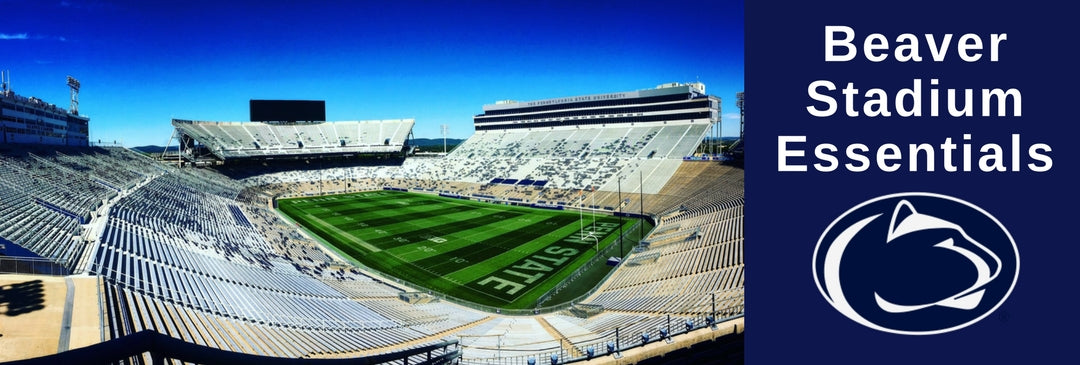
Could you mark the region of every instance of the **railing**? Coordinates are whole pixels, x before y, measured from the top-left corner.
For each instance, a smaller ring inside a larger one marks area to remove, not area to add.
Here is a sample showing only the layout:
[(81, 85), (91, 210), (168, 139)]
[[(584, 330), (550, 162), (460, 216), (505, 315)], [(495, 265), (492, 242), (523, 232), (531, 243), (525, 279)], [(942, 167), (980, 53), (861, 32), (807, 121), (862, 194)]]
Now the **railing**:
[(96, 141), (90, 141), (88, 142), (91, 147), (124, 147), (122, 141), (106, 141), (98, 140)]
[[(571, 308), (573, 305), (573, 301), (552, 306), (527, 309), (508, 309), (485, 305), (464, 300), (437, 292), (428, 289), (424, 287), (402, 279), (394, 278), (393, 281), (398, 284), (418, 289), (422, 289), (432, 297), (464, 307), (479, 311), (490, 313), (512, 316), (527, 316), (551, 313)], [(357, 263), (358, 266), (369, 272), (379, 272), (376, 270)], [(583, 296), (578, 298), (585, 298)]]
[(659, 242), (667, 240), (674, 238), (683, 238), (689, 235), (695, 235), (700, 233), (701, 229), (700, 227), (689, 227), (691, 228), (681, 229), (673, 232), (660, 234), (654, 234), (647, 239), (643, 239), (639, 241), (642, 245), (647, 246), (651, 245), (652, 243)]
[(11, 362), (9, 364), (112, 363), (142, 363), (149, 357), (148, 363), (158, 364), (173, 363), (167, 360), (178, 360), (184, 363), (213, 364), (255, 364), (264, 365), (287, 364), (373, 364), (392, 363), (419, 364), (452, 364), (462, 355), (457, 340), (443, 341), (439, 343), (391, 353), (355, 358), (331, 359), (299, 359), (262, 356), (233, 352), (190, 343), (155, 332), (147, 330), (94, 345), (47, 356)]
[[(462, 336), (462, 355), (460, 360), (461, 364), (492, 364), (507, 365), (546, 364), (550, 363), (561, 364), (577, 362), (605, 356), (610, 356), (649, 344), (700, 331), (715, 331), (717, 324), (741, 318), (745, 315), (741, 312), (722, 317), (709, 314), (686, 316), (663, 315), (654, 317), (649, 317), (633, 323), (626, 323), (597, 335), (547, 341), (528, 344), (531, 349), (525, 350), (500, 346), (471, 346), (467, 341), (467, 336)], [(736, 324), (729, 333), (736, 334), (741, 331)], [(485, 357), (485, 353), (493, 355)]]
[(20, 257), (12, 256), (0, 256), (0, 273), (26, 274), (63, 276), (69, 274), (69, 270), (61, 264), (55, 262), (51, 260), (43, 258)]

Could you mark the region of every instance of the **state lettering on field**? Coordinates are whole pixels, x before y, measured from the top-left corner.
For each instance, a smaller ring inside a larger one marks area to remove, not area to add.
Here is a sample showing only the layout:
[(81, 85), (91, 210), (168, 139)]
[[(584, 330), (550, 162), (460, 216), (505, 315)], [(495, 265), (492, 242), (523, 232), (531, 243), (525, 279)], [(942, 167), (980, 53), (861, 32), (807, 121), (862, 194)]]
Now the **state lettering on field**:
[(571, 259), (583, 251), (577, 249), (552, 245), (532, 255), (489, 276), (483, 278), (469, 285), (482, 288), (491, 294), (509, 301), (515, 298), (518, 293), (527, 286), (538, 282), (547, 275), (556, 271)]

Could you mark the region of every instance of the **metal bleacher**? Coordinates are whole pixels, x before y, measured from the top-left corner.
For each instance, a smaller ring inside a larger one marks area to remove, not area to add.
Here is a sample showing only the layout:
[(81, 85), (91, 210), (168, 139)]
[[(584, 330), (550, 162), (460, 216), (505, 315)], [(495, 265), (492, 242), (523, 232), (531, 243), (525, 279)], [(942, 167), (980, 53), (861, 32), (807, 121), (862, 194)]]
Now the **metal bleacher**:
[[(371, 280), (343, 280), (335, 276), (300, 270), (294, 261), (274, 250), (261, 236), (254, 224), (236, 224), (236, 201), (223, 197), (230, 195), (228, 186), (219, 186), (216, 194), (189, 186), (182, 171), (159, 177), (122, 199), (110, 211), (90, 272), (104, 277), (117, 298), (112, 299), (117, 312), (128, 311), (130, 320), (113, 330), (114, 337), (150, 329), (173, 337), (213, 347), (262, 355), (292, 357), (326, 354), (344, 354), (394, 347), (404, 343), (424, 344), (438, 340), (437, 334), (486, 318), (482, 313), (454, 313), (443, 304), (412, 306), (388, 296), (384, 285)], [(364, 287), (383, 287), (380, 297), (349, 296), (374, 290), (338, 290), (341, 286)], [(341, 275), (362, 276), (358, 271), (346, 271)]]
[(174, 119), (172, 123), (181, 133), (192, 138), (208, 148), (210, 152), (222, 159), (245, 157), (348, 153), (399, 153), (403, 150), (414, 123), (414, 119), (367, 121), (316, 122), (277, 124), (258, 122), (217, 122), (195, 121)]
[[(452, 338), (461, 339), (463, 362), (523, 363), (525, 358), (556, 354), (573, 357), (622, 337), (653, 333), (671, 319), (701, 326), (705, 315), (738, 316), (743, 312), (743, 170), (681, 161), (703, 138), (707, 126), (685, 124), (480, 131), (445, 158), (409, 159), (399, 166), (362, 166), (311, 171), (293, 171), (236, 181), (210, 169), (182, 169), (161, 165), (125, 149), (82, 149), (1, 153), (0, 167), (0, 237), (74, 269), (82, 265), (88, 273), (103, 278), (103, 307), (108, 339), (150, 330), (190, 343), (248, 354), (282, 357), (351, 357), (414, 348)], [(657, 226), (638, 253), (631, 254), (593, 294), (575, 303), (602, 309), (589, 319), (563, 311), (522, 318), (483, 312), (443, 302), (407, 303), (397, 298), (402, 289), (339, 259), (325, 251), (248, 194), (274, 188), (268, 181), (309, 184), (348, 179), (355, 189), (377, 189), (390, 183), (434, 191), (459, 188), (506, 198), (568, 200), (565, 192), (594, 186), (600, 190), (597, 205), (615, 206), (618, 181), (623, 192), (653, 194), (644, 210), (657, 216)], [(374, 151), (404, 140), (413, 123), (408, 120), (277, 126), (257, 123), (178, 122), (178, 128), (231, 157), (290, 150), (331, 151), (345, 145)], [(546, 185), (492, 184), (496, 181), (546, 181)]]

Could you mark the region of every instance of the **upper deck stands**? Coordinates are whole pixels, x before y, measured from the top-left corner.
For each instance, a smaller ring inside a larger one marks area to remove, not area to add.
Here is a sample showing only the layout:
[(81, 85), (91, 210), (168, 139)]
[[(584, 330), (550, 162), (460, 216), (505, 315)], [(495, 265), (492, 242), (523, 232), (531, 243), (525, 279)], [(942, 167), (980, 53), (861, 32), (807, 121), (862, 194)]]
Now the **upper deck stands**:
[(211, 152), (223, 159), (244, 157), (331, 154), (346, 153), (399, 153), (403, 150), (414, 123), (413, 119), (369, 121), (347, 121), (337, 122), (280, 124), (257, 122), (211, 122), (180, 120), (174, 119), (172, 123), (180, 132), (191, 137), (208, 148)]

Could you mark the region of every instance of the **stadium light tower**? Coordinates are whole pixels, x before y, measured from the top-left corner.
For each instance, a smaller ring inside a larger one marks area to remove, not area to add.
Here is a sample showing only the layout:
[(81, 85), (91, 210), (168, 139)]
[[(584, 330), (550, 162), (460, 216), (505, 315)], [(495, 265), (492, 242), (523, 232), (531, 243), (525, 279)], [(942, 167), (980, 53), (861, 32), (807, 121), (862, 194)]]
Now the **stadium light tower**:
[(584, 238), (583, 222), (584, 196), (583, 198), (584, 187), (579, 190), (578, 204), (579, 216), (579, 235)]
[(716, 138), (717, 132), (717, 123), (712, 123), (714, 124), (710, 124), (709, 133), (706, 134), (706, 139), (709, 141), (706, 145), (705, 151), (703, 151), (703, 155), (706, 155), (710, 157), (715, 156), (716, 152), (716, 146), (717, 142)]
[[(640, 213), (644, 219), (645, 215), (643, 208), (643, 193), (644, 189), (643, 180), (643, 172), (639, 169), (639, 205)], [(639, 231), (639, 240), (644, 238), (644, 224), (638, 226), (640, 227)]]
[(78, 94), (81, 86), (78, 80), (71, 76), (67, 76), (67, 86), (69, 86), (71, 90), (71, 107), (70, 109), (72, 114), (77, 115), (79, 114), (78, 109)]
[(745, 112), (744, 109), (744, 92), (736, 92), (737, 103), (736, 104), (740, 111), (740, 130), (739, 139), (744, 139), (744, 128), (745, 124), (744, 117)]
[(710, 158), (717, 155), (721, 152), (722, 148), (721, 132), (722, 124), (722, 114), (718, 116), (719, 120), (714, 124), (714, 128), (713, 143), (712, 142), (713, 148), (712, 155)]
[(444, 154), (448, 153), (447, 152), (447, 143), (448, 125), (442, 123), (441, 127), (441, 131), (444, 142)]
[(624, 248), (623, 225), (623, 219), (622, 208), (624, 203), (622, 198), (621, 191), (621, 182), (622, 176), (620, 175), (616, 178), (618, 178), (618, 200), (619, 198), (618, 207), (619, 225), (620, 229), (619, 238), (619, 255), (617, 256), (622, 256), (625, 252)]
[(595, 222), (596, 211), (598, 206), (595, 204), (596, 186), (592, 184), (592, 202), (590, 207), (592, 210), (592, 234), (596, 234), (595, 226), (596, 220)]

